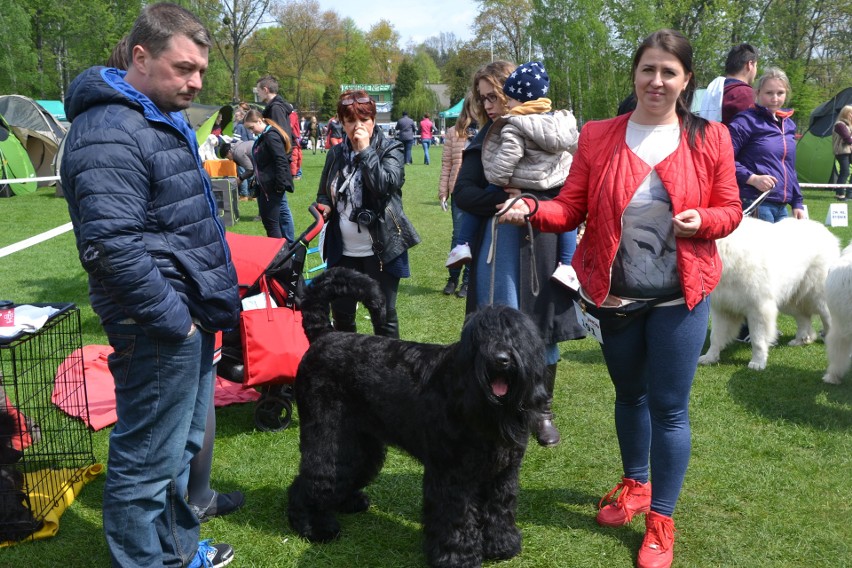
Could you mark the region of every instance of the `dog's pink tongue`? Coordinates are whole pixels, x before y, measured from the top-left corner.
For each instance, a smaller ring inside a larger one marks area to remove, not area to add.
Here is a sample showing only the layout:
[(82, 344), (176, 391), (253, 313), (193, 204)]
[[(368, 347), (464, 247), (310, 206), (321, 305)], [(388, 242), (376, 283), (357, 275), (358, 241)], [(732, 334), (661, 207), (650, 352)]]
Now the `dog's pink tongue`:
[(507, 382), (502, 379), (496, 379), (491, 383), (492, 391), (496, 396), (504, 396), (508, 391), (508, 386)]

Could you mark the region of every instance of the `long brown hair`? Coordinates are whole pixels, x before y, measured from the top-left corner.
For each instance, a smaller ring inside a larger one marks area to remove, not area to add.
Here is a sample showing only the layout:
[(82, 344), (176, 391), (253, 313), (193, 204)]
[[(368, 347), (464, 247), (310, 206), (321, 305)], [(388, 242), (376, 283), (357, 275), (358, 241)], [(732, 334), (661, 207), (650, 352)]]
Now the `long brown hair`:
[(636, 70), (643, 54), (649, 48), (659, 49), (677, 58), (690, 78), (685, 88), (677, 100), (675, 110), (682, 123), (682, 127), (687, 133), (687, 139), (690, 147), (695, 148), (695, 138), (697, 133), (704, 140), (704, 132), (707, 125), (706, 120), (692, 113), (690, 109), (696, 86), (695, 76), (693, 68), (693, 49), (687, 38), (678, 31), (670, 29), (663, 29), (655, 32), (646, 37), (637, 49), (633, 59), (631, 74), (631, 81), (635, 76)]
[(263, 117), (260, 111), (251, 108), (246, 114), (243, 122), (255, 122), (260, 121), (274, 128), (281, 136), (284, 142), (285, 148), (288, 154), (292, 148), (292, 143), (289, 136), (287, 134), (281, 127), (281, 126), (274, 121)]

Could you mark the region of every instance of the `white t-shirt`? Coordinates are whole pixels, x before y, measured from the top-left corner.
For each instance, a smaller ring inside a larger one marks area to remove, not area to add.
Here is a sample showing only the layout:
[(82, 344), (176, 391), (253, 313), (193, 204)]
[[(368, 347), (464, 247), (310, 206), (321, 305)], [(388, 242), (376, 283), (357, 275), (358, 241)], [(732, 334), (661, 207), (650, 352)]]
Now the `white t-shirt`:
[(655, 298), (678, 292), (681, 288), (677, 270), (676, 247), (672, 221), (673, 216), (670, 198), (659, 176), (653, 168), (676, 150), (680, 141), (680, 124), (648, 126), (629, 121), (626, 134), (626, 143), (631, 150), (652, 168), (647, 177), (643, 180), (624, 212), (622, 218), (623, 233), (612, 269), (612, 279), (611, 294), (629, 298)]

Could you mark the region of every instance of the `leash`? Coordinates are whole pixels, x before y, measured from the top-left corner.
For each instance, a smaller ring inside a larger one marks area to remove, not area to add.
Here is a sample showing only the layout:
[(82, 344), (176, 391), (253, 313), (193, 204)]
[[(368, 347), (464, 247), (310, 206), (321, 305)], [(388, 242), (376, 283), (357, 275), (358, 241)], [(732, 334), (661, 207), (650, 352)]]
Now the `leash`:
[(771, 191), (771, 189), (762, 193), (745, 209), (743, 211), (743, 217), (749, 216), (755, 212), (760, 204), (764, 201)]
[(540, 286), (536, 269), (536, 263), (534, 241), (534, 232), (529, 218), (536, 213), (539, 207), (539, 201), (537, 197), (531, 194), (523, 193), (511, 199), (506, 206), (495, 214), (492, 221), (491, 232), (491, 241), (487, 258), (486, 263), (491, 265), (489, 300), (489, 304), (493, 306), (494, 298), (494, 292), (496, 269), (496, 252), (497, 230), (499, 222), (499, 218), (503, 215), (519, 200), (523, 198), (527, 198), (533, 200), (535, 204), (534, 209), (525, 215), (525, 223), (527, 230), (527, 235), (530, 245), (530, 257), (531, 291), (534, 297), (537, 297), (540, 291)]

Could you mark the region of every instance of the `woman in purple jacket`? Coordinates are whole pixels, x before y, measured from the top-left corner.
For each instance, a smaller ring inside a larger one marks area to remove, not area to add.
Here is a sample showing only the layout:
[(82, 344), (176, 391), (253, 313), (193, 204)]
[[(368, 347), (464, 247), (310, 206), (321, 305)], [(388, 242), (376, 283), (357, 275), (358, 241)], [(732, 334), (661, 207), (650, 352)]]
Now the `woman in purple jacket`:
[(789, 80), (784, 72), (777, 68), (769, 68), (756, 84), (756, 107), (739, 112), (728, 126), (732, 139), (736, 163), (736, 172), (743, 208), (747, 207), (764, 192), (770, 192), (757, 209), (757, 215), (760, 219), (774, 223), (788, 216), (786, 206), (790, 204), (794, 218), (804, 218), (803, 200), (795, 168), (795, 138), (796, 126), (791, 118), (793, 111), (782, 107), (791, 91)]

